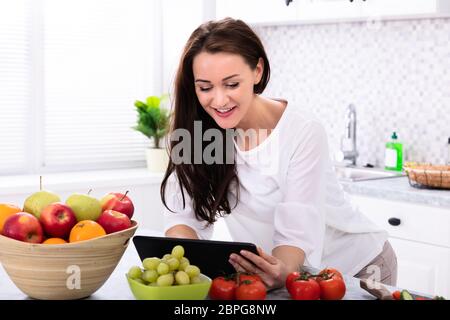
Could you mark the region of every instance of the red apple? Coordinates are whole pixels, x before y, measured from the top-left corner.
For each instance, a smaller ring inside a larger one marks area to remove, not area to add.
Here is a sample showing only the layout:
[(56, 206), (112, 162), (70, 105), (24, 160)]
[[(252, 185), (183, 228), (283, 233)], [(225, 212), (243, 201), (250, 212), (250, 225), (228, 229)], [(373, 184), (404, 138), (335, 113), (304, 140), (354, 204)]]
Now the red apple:
[(124, 194), (120, 193), (115, 193), (111, 192), (104, 196), (101, 200), (102, 209), (103, 211), (108, 210), (112, 210), (120, 212), (127, 215), (131, 219), (133, 215), (134, 211), (134, 206), (131, 200), (127, 195), (128, 191)]
[(44, 239), (44, 234), (43, 229), (38, 219), (34, 215), (24, 212), (19, 212), (9, 217), (5, 222), (2, 234), (7, 237), (15, 239), (20, 241), (32, 243), (41, 243)]
[(40, 217), (40, 221), (43, 227), (46, 234), (51, 237), (57, 238), (61, 238), (66, 239), (69, 235), (72, 228), (77, 222), (76, 216), (73, 210), (69, 206), (65, 204), (60, 202), (56, 202), (49, 205), (45, 207), (41, 213)]
[(97, 220), (97, 223), (103, 227), (107, 234), (120, 231), (131, 227), (131, 221), (127, 215), (117, 211), (111, 210), (104, 210), (100, 216)]

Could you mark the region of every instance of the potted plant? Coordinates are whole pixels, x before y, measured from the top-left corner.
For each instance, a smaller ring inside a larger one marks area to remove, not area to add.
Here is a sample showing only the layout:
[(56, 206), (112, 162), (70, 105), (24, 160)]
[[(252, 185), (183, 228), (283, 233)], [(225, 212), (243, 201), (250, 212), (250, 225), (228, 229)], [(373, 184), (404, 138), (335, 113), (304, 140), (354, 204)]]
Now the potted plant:
[(146, 149), (146, 157), (148, 169), (153, 172), (164, 172), (167, 167), (169, 158), (167, 149), (161, 145), (162, 139), (165, 137), (169, 130), (169, 123), (170, 115), (168, 110), (162, 107), (162, 103), (167, 99), (167, 94), (160, 97), (156, 96), (150, 96), (146, 99), (146, 103), (138, 100), (134, 103), (136, 109), (138, 113), (137, 125), (133, 129), (140, 132), (153, 141), (153, 145)]

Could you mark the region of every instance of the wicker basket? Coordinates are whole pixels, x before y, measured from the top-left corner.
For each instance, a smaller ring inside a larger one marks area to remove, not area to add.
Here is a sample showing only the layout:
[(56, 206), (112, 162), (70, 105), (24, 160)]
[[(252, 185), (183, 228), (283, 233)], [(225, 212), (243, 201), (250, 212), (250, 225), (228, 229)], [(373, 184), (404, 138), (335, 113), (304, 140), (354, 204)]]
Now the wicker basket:
[(450, 189), (450, 166), (446, 165), (434, 165), (427, 163), (405, 163), (404, 169), (408, 177), (410, 185), (417, 188), (436, 189)]
[[(12, 281), (19, 289), (30, 297), (37, 299), (66, 300), (85, 298), (97, 291), (106, 281), (116, 267), (128, 245), (130, 239), (134, 234), (137, 228), (137, 223), (133, 221), (132, 227), (125, 230), (89, 240), (72, 243), (52, 245), (40, 244), (32, 244), (11, 239), (0, 235), (0, 261)], [(77, 272), (74, 266), (79, 270), (80, 280), (79, 286), (71, 286), (70, 279), (71, 272)]]

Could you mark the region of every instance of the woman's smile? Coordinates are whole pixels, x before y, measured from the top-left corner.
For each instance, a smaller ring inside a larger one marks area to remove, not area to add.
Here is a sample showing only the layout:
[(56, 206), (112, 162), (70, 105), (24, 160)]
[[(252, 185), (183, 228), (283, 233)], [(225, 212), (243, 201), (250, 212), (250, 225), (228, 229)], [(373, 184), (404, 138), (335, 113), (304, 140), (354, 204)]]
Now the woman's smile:
[(236, 109), (237, 107), (238, 106), (234, 106), (230, 108), (213, 108), (216, 115), (222, 118), (226, 118), (232, 115)]

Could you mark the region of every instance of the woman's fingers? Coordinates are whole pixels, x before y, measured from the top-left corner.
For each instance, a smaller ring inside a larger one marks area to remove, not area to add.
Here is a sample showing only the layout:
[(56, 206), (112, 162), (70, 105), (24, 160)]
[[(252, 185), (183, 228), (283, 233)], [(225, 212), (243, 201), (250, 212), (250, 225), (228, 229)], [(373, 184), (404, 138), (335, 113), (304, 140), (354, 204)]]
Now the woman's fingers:
[(271, 264), (273, 264), (274, 265), (278, 263), (278, 260), (274, 256), (266, 254), (262, 249), (263, 248), (258, 247), (257, 250), (260, 256)]
[(245, 270), (238, 264), (240, 263), (234, 262), (230, 257), (229, 262), (234, 268), (236, 272), (245, 272)]
[(260, 256), (246, 250), (242, 250), (240, 253), (242, 256), (236, 254), (232, 254), (230, 257), (231, 260), (240, 264), (240, 266), (248, 272), (257, 273), (258, 269), (268, 274), (274, 274), (274, 267), (278, 264), (278, 260), (274, 257), (266, 254), (259, 247), (258, 251)]
[[(242, 251), (242, 256), (235, 254), (231, 254), (229, 261), (233, 266), (237, 272), (246, 272), (256, 274), (258, 274), (267, 288), (273, 288), (278, 281), (280, 265), (278, 260), (274, 257), (268, 255), (258, 256), (250, 252)], [(266, 261), (263, 257), (267, 258)]]
[(273, 271), (274, 266), (278, 263), (277, 259), (273, 257), (268, 255), (261, 251), (264, 255), (259, 256), (251, 252), (242, 249), (241, 254), (242, 256), (249, 260), (260, 269), (267, 273), (272, 273)]
[(237, 270), (237, 271), (253, 273), (258, 273), (259, 270), (258, 270), (256, 266), (246, 259), (236, 254), (232, 254), (230, 257), (230, 263), (236, 268), (233, 264), (232, 262), (239, 265), (239, 268), (242, 270)]

